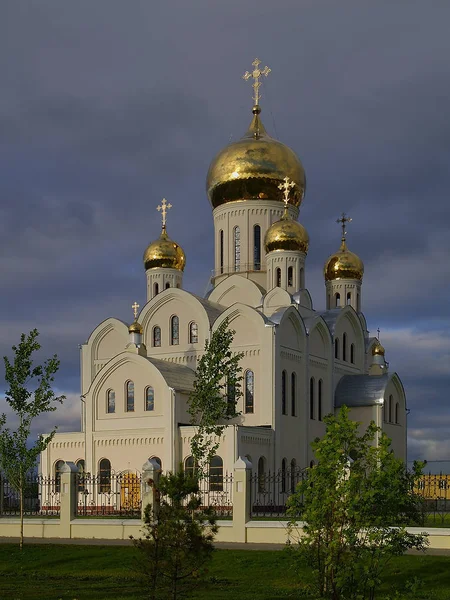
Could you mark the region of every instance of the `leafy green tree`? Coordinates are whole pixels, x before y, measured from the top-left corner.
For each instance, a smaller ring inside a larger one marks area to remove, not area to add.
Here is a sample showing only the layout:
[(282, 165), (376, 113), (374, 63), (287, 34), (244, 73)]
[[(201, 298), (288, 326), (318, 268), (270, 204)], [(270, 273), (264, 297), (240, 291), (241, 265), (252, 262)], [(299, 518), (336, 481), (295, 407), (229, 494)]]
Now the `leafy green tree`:
[(35, 328), (28, 335), (22, 334), (19, 345), (11, 347), (15, 355), (12, 361), (4, 356), (5, 372), (5, 379), (8, 386), (5, 395), (5, 399), (18, 422), (17, 427), (13, 429), (8, 428), (6, 414), (0, 415), (0, 468), (5, 474), (10, 483), (20, 496), (20, 548), (23, 549), (23, 534), (24, 494), (27, 483), (27, 476), (36, 465), (37, 457), (48, 445), (56, 432), (56, 428), (48, 435), (39, 437), (33, 444), (30, 440), (31, 428), (34, 419), (42, 414), (56, 410), (55, 403), (61, 403), (66, 396), (56, 396), (52, 388), (52, 384), (60, 363), (56, 355), (45, 361), (43, 365), (33, 366), (32, 355), (41, 348), (37, 340), (39, 333)]
[(241, 415), (236, 409), (238, 400), (242, 397), (241, 387), (242, 371), (239, 363), (244, 353), (234, 353), (231, 349), (235, 331), (228, 329), (229, 321), (225, 319), (213, 333), (210, 341), (206, 341), (204, 353), (198, 362), (194, 387), (189, 399), (189, 411), (191, 418), (191, 424), (196, 425), (196, 432), (191, 441), (191, 449), (194, 460), (197, 465), (199, 476), (206, 473), (210, 460), (215, 454), (219, 445), (218, 439), (222, 436), (228, 421)]
[(161, 498), (158, 509), (153, 512), (151, 505), (147, 506), (145, 512), (144, 538), (133, 540), (134, 545), (142, 553), (137, 567), (144, 577), (149, 600), (176, 599), (186, 595), (200, 583), (213, 552), (213, 541), (218, 529), (211, 509), (201, 509), (198, 478), (181, 471), (177, 473), (170, 473), (160, 476), (158, 487)]
[[(294, 548), (294, 556), (313, 568), (319, 597), (334, 600), (373, 600), (386, 565), (393, 556), (400, 555), (410, 548), (423, 550), (428, 543), (425, 535), (414, 535), (407, 532), (405, 526), (420, 523), (421, 515), (420, 499), (413, 491), (415, 482), (420, 477), (422, 464), (416, 463), (412, 472), (408, 472), (405, 463), (393, 455), (388, 437), (372, 422), (363, 434), (358, 432), (359, 423), (349, 420), (349, 408), (343, 407), (337, 416), (330, 415), (325, 418), (326, 435), (312, 444), (318, 464), (309, 469), (307, 478), (300, 483), (288, 503), (292, 526), (300, 519), (304, 521), (303, 532)], [(379, 436), (378, 445), (374, 444), (375, 437)]]

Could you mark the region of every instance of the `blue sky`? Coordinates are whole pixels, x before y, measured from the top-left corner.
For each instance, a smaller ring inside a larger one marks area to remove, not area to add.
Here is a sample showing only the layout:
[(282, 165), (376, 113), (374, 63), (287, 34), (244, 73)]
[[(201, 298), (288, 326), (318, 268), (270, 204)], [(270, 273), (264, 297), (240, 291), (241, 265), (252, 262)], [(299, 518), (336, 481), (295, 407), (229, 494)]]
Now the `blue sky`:
[(183, 247), (187, 256), (185, 288), (203, 295), (212, 267), (213, 228), (211, 210), (205, 194), (205, 178), (210, 160), (221, 147), (244, 133), (251, 117), (251, 91), (241, 77), (256, 56), (273, 69), (262, 88), (262, 119), (268, 131), (295, 150), (305, 166), (308, 190), (299, 215), (311, 238), (306, 277), (317, 310), (325, 307), (322, 264), (339, 245), (339, 229), (334, 220), (345, 210), (354, 218), (349, 228), (349, 247), (364, 259), (363, 309), (372, 333), (379, 327), (391, 369), (398, 371), (406, 387), (410, 411), (409, 448), (411, 458), (450, 459), (450, 414), (447, 408), (450, 379), (450, 200), (450, 79), (448, 73), (450, 4), (446, 1), (416, 2), (308, 0), (251, 1), (169, 0), (165, 2), (100, 0), (75, 2), (3, 0), (0, 21), (0, 193), (1, 355), (7, 353), (23, 331), (38, 327), (46, 355), (56, 352), (62, 360), (57, 387), (69, 397), (63, 408), (36, 425), (42, 429), (58, 422), (61, 431), (79, 428), (79, 344), (85, 341), (96, 324), (108, 316), (130, 319), (133, 300), (144, 303), (146, 281), (141, 257), (147, 244), (159, 234), (159, 216), (154, 209), (164, 195), (173, 204), (168, 231)]

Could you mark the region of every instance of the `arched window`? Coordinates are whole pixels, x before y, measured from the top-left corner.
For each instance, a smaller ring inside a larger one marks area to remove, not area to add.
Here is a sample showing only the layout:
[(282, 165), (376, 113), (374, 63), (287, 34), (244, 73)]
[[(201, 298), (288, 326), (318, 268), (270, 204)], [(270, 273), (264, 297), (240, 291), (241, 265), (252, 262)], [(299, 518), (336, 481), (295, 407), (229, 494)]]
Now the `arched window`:
[(162, 462), (160, 458), (156, 456), (154, 456), (149, 459), (155, 461), (159, 467), (159, 470), (161, 473), (162, 469)]
[(61, 478), (62, 468), (64, 465), (66, 463), (62, 460), (57, 460), (54, 466), (54, 478), (55, 492), (60, 492), (61, 490)]
[(85, 489), (84, 484), (85, 484), (84, 480), (85, 468), (85, 462), (82, 458), (76, 462), (76, 465), (78, 469), (78, 491), (82, 493)]
[(287, 283), (288, 287), (292, 287), (293, 285), (293, 267), (291, 266), (288, 267), (287, 276)]
[(191, 322), (189, 325), (189, 343), (192, 344), (198, 343), (198, 324), (195, 322)]
[(336, 293), (335, 296), (335, 308), (340, 307), (341, 303), (340, 293)]
[(154, 296), (158, 295), (159, 291), (159, 285), (158, 283), (154, 283)]
[(266, 490), (266, 486), (265, 465), (265, 459), (262, 455), (258, 461), (258, 492), (263, 494)]
[(353, 365), (355, 362), (355, 345), (352, 343), (350, 347), (350, 361)]
[(347, 292), (346, 299), (346, 304), (349, 305), (351, 304), (351, 292)]
[(286, 379), (287, 375), (285, 370), (282, 371), (281, 393), (282, 414), (284, 415), (287, 414), (286, 390)]
[(343, 361), (346, 361), (347, 359), (347, 337), (346, 333), (343, 333), (343, 340), (342, 353), (342, 357)]
[(281, 472), (281, 492), (284, 493), (286, 492), (286, 483), (287, 461), (285, 457), (282, 461)]
[(111, 492), (111, 462), (107, 459), (102, 459), (99, 463), (99, 493), (107, 493)]
[(128, 381), (126, 385), (126, 395), (127, 399), (126, 410), (128, 412), (134, 412), (134, 382), (130, 381)]
[(291, 414), (292, 416), (296, 416), (296, 374), (293, 372), (291, 375)]
[(314, 392), (315, 382), (313, 377), (311, 377), (310, 380), (310, 399), (309, 397), (310, 403), (310, 419), (314, 419), (315, 417), (315, 403)]
[(234, 270), (239, 272), (240, 268), (240, 259), (241, 255), (240, 238), (240, 229), (237, 225), (233, 230), (234, 256)]
[(247, 370), (245, 373), (245, 413), (254, 413), (254, 374), (252, 370)]
[(78, 467), (78, 472), (81, 474), (85, 472), (85, 463), (84, 459), (81, 459), (76, 462), (77, 469)]
[(173, 345), (178, 345), (179, 343), (179, 320), (178, 316), (175, 315), (171, 317), (170, 322), (170, 344)]
[(157, 325), (153, 327), (152, 336), (152, 343), (153, 347), (160, 347), (161, 345), (161, 328)]
[(399, 405), (398, 401), (395, 405), (395, 423), (398, 424), (399, 424)]
[(184, 468), (185, 474), (189, 476), (193, 476), (194, 475), (196, 470), (195, 466), (195, 462), (193, 456), (188, 456), (185, 461)]
[(323, 383), (322, 379), (319, 379), (318, 384), (318, 420), (322, 422), (322, 401)]
[(276, 287), (281, 287), (281, 270), (282, 269), (278, 268), (276, 270)]
[(337, 337), (334, 342), (335, 358), (335, 359), (339, 359), (340, 358), (339, 353), (339, 340)]
[(216, 455), (217, 456), (212, 457), (209, 464), (209, 471), (210, 491), (223, 491), (223, 461), (221, 457)]
[(170, 287), (170, 282), (166, 282), (165, 287), (165, 289), (169, 289), (171, 286)]
[(296, 482), (297, 484), (296, 477), (297, 473), (296, 472), (296, 460), (292, 458), (290, 465), (290, 489), (291, 493), (295, 493)]
[(154, 389), (151, 385), (146, 388), (145, 395), (145, 410), (148, 411), (153, 411), (154, 409)]
[(113, 390), (108, 390), (107, 393), (107, 413), (115, 413), (115, 391)]
[(393, 397), (391, 394), (389, 397), (389, 404), (388, 408), (389, 412), (388, 416), (388, 420), (391, 424), (392, 420), (392, 415), (393, 401)]
[(220, 230), (219, 235), (219, 252), (220, 270), (220, 274), (224, 273), (223, 272), (224, 264), (224, 234), (223, 230)]
[(254, 228), (254, 270), (258, 272), (261, 268), (261, 229), (259, 225), (255, 225)]

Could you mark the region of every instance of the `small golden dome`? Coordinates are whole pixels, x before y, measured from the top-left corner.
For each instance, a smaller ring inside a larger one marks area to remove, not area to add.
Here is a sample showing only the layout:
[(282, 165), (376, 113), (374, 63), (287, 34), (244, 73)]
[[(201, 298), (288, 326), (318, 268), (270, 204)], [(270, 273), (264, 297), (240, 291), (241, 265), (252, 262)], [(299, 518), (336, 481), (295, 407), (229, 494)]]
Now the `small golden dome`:
[(143, 258), (146, 270), (154, 268), (170, 268), (184, 271), (186, 260), (184, 251), (178, 244), (169, 238), (165, 226), (163, 226), (159, 239), (151, 243), (147, 248), (144, 254)]
[(295, 183), (290, 196), (290, 203), (298, 207), (303, 199), (306, 185), (305, 174), (302, 164), (294, 152), (287, 146), (269, 136), (266, 131), (259, 116), (261, 110), (259, 106), (253, 106), (254, 117), (246, 134), (239, 140), (230, 144), (220, 151), (210, 164), (207, 179), (207, 193), (213, 208), (232, 201), (241, 200), (266, 199), (283, 201), (283, 194), (278, 187), (286, 175)]
[(309, 244), (309, 237), (305, 228), (298, 222), (290, 218), (286, 210), (281, 220), (272, 224), (265, 234), (264, 244), (266, 253), (279, 250), (296, 251), (307, 253)]
[(330, 256), (326, 262), (324, 268), (324, 272), (325, 280), (328, 281), (340, 279), (355, 279), (362, 280), (364, 272), (364, 265), (361, 259), (354, 253), (347, 249), (345, 238), (343, 238), (341, 246), (338, 252)]
[(143, 334), (143, 329), (142, 325), (135, 320), (129, 327), (128, 330), (130, 334), (133, 333)]
[(380, 343), (378, 339), (377, 341), (373, 347), (372, 350), (372, 355), (375, 356), (380, 355), (384, 357), (385, 353), (385, 350), (381, 343)]

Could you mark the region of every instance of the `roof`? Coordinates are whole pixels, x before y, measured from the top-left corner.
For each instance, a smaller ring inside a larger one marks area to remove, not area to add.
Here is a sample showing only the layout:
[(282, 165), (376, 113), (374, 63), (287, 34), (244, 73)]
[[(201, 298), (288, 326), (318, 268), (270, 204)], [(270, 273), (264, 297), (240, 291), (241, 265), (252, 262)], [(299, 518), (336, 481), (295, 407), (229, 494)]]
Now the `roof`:
[(336, 322), (342, 310), (341, 308), (336, 308), (317, 313), (320, 318), (321, 316), (326, 323), (329, 330), (333, 337), (335, 329)]
[(338, 407), (345, 405), (349, 407), (355, 407), (379, 405), (383, 405), (385, 390), (391, 378), (389, 374), (377, 375), (365, 375), (360, 374), (356, 375), (345, 375), (339, 382), (335, 392), (335, 406)]
[(153, 364), (159, 371), (165, 380), (168, 386), (173, 388), (178, 391), (192, 391), (195, 378), (195, 372), (190, 368), (186, 366), (163, 360), (148, 357), (147, 360)]
[(207, 314), (211, 326), (220, 315), (220, 314), (224, 312), (227, 308), (201, 297), (194, 294), (190, 294), (194, 297), (200, 302), (204, 308)]

